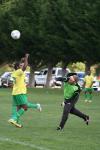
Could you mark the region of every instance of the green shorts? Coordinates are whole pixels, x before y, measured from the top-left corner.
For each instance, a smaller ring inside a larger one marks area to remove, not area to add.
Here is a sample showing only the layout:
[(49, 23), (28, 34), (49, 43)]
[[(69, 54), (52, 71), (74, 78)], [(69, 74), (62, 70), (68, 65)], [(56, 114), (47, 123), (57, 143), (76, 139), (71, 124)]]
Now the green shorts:
[(13, 101), (14, 105), (20, 105), (27, 104), (28, 103), (27, 96), (26, 94), (19, 94), (17, 95), (13, 95)]
[(94, 90), (91, 88), (85, 88), (84, 91), (87, 92), (92, 92)]

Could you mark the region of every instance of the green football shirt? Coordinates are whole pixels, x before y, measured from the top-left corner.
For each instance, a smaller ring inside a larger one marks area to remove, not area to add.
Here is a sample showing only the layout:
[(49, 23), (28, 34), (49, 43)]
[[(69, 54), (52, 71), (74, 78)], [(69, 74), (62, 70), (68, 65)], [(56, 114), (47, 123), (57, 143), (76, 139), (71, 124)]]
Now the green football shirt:
[(67, 83), (69, 82), (64, 82), (64, 99), (68, 99), (72, 97), (74, 93), (74, 92), (78, 90), (78, 87), (75, 85)]

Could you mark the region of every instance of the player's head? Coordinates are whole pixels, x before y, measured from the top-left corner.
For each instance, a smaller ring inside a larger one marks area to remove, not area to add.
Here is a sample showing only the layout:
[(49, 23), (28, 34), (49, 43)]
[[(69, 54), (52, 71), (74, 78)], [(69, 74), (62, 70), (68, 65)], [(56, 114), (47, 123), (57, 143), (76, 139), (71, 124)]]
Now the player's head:
[(91, 71), (89, 71), (88, 70), (87, 75), (91, 75)]
[(78, 82), (78, 78), (77, 73), (68, 73), (67, 75), (66, 82), (67, 80), (70, 84), (74, 84)]
[(16, 62), (14, 65), (14, 69), (17, 70), (18, 69), (22, 69), (24, 65), (24, 63), (22, 62)]
[(78, 82), (78, 76), (76, 75), (71, 76), (69, 77), (69, 81), (67, 81), (71, 84), (74, 84)]

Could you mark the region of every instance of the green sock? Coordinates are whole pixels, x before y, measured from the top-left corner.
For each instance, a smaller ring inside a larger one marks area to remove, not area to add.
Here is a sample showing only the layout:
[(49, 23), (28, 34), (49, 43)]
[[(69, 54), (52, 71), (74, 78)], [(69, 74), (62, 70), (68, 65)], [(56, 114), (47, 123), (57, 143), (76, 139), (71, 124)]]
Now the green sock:
[(89, 95), (89, 100), (92, 100), (92, 94)]
[(16, 119), (17, 107), (16, 106), (12, 106), (12, 113), (11, 118)]
[(88, 92), (87, 94), (87, 100), (91, 99), (90, 98), (90, 94)]
[(17, 121), (20, 117), (21, 116), (24, 114), (25, 111), (22, 107), (20, 110), (19, 108), (19, 112), (18, 110), (16, 117), (17, 115)]
[(28, 102), (27, 106), (29, 107), (27, 108), (33, 108), (33, 109), (37, 108), (37, 104), (35, 104)]
[(85, 96), (85, 100), (89, 99), (88, 98), (88, 94), (86, 92)]

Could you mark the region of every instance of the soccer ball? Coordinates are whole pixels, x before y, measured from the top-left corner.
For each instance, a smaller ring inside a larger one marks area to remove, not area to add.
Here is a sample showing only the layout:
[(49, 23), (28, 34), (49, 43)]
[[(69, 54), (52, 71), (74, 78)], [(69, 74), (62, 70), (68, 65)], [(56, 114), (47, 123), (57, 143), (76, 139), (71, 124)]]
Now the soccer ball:
[(18, 30), (13, 30), (11, 33), (11, 37), (15, 40), (19, 39), (21, 35), (20, 31)]

